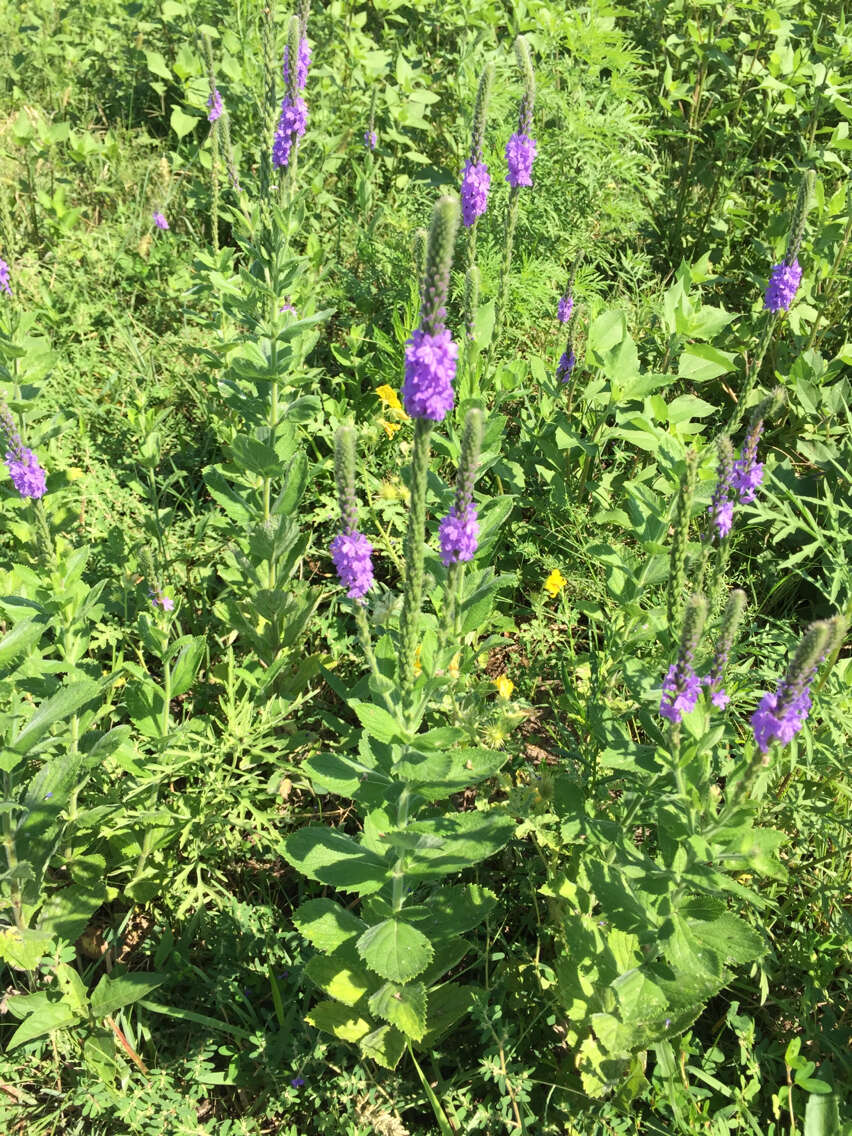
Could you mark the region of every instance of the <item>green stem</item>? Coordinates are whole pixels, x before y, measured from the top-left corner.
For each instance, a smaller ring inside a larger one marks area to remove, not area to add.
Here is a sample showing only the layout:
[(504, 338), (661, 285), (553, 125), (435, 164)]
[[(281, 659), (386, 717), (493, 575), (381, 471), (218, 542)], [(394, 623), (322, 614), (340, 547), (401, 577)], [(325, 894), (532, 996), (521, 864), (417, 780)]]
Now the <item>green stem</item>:
[(423, 555), (425, 536), (425, 505), (431, 433), (434, 425), (429, 419), (417, 419), (414, 430), (414, 444), (411, 469), (411, 495), (409, 524), (405, 542), (406, 581), (400, 625), (400, 688), (404, 712), (410, 714), (415, 675), (414, 670), (423, 588)]
[[(394, 912), (398, 912), (402, 909), (404, 902), (404, 886), (406, 853), (404, 850), (394, 865), (392, 880), (392, 906)], [(409, 785), (405, 784), (401, 791), (397, 808), (397, 828), (404, 829), (407, 825), (412, 791)]]
[(486, 360), (485, 371), (487, 375), (500, 337), (508, 294), (513, 250), (513, 244), (518, 215), (520, 187), (514, 185), (510, 190), (507, 208), (507, 214), (503, 257), (498, 294), (495, 310), (495, 322)]
[[(14, 832), (13, 834), (11, 812), (7, 809), (2, 812), (2, 830), (8, 868), (11, 876), (9, 891), (10, 895), (10, 901), (16, 926), (20, 931), (25, 929), (22, 912), (22, 903), (18, 883), (13, 874), (18, 864)], [(3, 776), (4, 797), (7, 801), (11, 801), (13, 787), (12, 774), (4, 771)]]
[(166, 662), (163, 669), (164, 689), (164, 702), (162, 714), (161, 729), (162, 736), (166, 737), (169, 731), (170, 721), (170, 707), (172, 676), (171, 663)]

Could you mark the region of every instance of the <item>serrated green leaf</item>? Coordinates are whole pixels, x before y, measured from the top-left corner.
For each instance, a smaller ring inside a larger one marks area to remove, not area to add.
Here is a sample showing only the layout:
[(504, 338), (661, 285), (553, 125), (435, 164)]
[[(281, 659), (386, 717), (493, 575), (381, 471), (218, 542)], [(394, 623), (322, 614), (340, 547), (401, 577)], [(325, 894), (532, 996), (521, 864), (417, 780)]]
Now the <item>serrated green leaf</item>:
[(360, 1042), (360, 1048), (365, 1055), (389, 1070), (393, 1070), (398, 1063), (405, 1049), (405, 1039), (401, 1032), (392, 1026), (383, 1026), (362, 1038)]
[(418, 1046), (427, 1050), (439, 1042), (459, 1020), (467, 1014), (476, 988), (463, 986), (453, 983), (448, 983), (428, 992), (426, 1021), (427, 1029)]
[(28, 929), (22, 930), (11, 926), (0, 930), (0, 959), (19, 969), (34, 971), (39, 961), (50, 949), (52, 941), (51, 935), (45, 931)]
[(384, 860), (344, 833), (318, 826), (309, 826), (291, 833), (282, 843), (282, 853), (290, 864), (309, 878), (338, 889), (352, 891), (365, 896), (377, 891), (389, 880), (389, 868)]
[(372, 991), (376, 989), (377, 980), (351, 958), (338, 955), (316, 955), (305, 965), (305, 972), (311, 981), (330, 997), (350, 1007), (358, 1004)]
[(422, 922), (428, 929), (432, 938), (461, 935), (477, 926), (496, 906), (497, 898), (489, 889), (473, 885), (445, 885), (426, 902), (424, 918), (412, 920), (416, 923)]
[(414, 1040), (421, 1040), (426, 1030), (427, 995), (425, 986), (421, 983), (407, 984), (387, 983), (370, 997), (369, 1006), (372, 1013), (395, 1026), (403, 1033)]
[(358, 953), (372, 970), (383, 978), (396, 982), (406, 983), (424, 971), (433, 957), (434, 951), (429, 939), (419, 930), (398, 918), (387, 919), (364, 932), (357, 942)]
[(380, 742), (385, 743), (404, 741), (404, 731), (398, 722), (388, 711), (381, 707), (352, 698), (349, 702), (350, 708), (355, 712), (362, 726), (369, 736)]
[(72, 716), (84, 705), (95, 697), (99, 690), (99, 684), (93, 680), (88, 679), (68, 684), (60, 689), (37, 709), (33, 716), (11, 743), (11, 749), (22, 755), (27, 754), (46, 732), (55, 724)]
[(26, 652), (40, 640), (45, 628), (45, 622), (38, 618), (30, 618), (19, 622), (6, 633), (0, 640), (0, 666), (5, 666), (17, 656)]
[(328, 898), (316, 898), (303, 903), (293, 915), (293, 922), (301, 934), (317, 949), (325, 953), (331, 953), (349, 941), (353, 942), (368, 928), (364, 922), (339, 904)]
[(372, 1024), (356, 1012), (338, 1002), (327, 1001), (316, 1004), (306, 1016), (305, 1020), (316, 1028), (348, 1042), (357, 1042), (371, 1032)]

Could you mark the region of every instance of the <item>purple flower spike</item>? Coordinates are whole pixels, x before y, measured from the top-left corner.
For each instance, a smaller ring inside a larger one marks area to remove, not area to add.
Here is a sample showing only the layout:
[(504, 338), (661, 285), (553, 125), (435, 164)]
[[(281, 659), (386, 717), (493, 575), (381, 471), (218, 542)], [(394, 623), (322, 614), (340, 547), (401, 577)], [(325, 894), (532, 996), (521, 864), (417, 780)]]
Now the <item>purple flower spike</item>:
[(4, 405), (0, 403), (0, 437), (6, 446), (5, 461), (14, 487), (22, 497), (37, 499), (43, 497), (46, 491), (46, 474), (40, 465), (34, 452), (23, 445), (20, 435), (8, 410)]
[(353, 599), (361, 599), (374, 584), (374, 576), (371, 558), (372, 546), (362, 533), (355, 531), (346, 531), (334, 538), (331, 545), (331, 554), (342, 585), (348, 589), (348, 596)]
[(455, 377), (458, 352), (458, 347), (453, 341), (449, 330), (444, 327), (432, 334), (417, 327), (406, 342), (405, 359), (405, 379), (402, 390), (405, 411), (413, 418), (425, 418), (441, 422), (454, 404), (453, 381)]
[(557, 313), (559, 321), (564, 324), (569, 322), (572, 314), (574, 304), (573, 295), (567, 294), (559, 300)]
[(705, 536), (708, 540), (713, 538), (712, 527), (715, 527), (717, 537), (721, 541), (728, 536), (732, 528), (734, 509), (733, 493), (734, 467), (733, 451), (730, 440), (725, 434), (717, 438), (717, 450), (719, 458), (717, 469), (717, 480), (708, 510), (711, 527)]
[(717, 530), (720, 539), (725, 538), (731, 531), (733, 520), (733, 500), (722, 498), (714, 502), (711, 507), (712, 511), (712, 520)]
[[(312, 54), (312, 50), (306, 37), (300, 38), (297, 65), (297, 88), (301, 90), (306, 88), (307, 76)], [(284, 47), (283, 64), (283, 77), (285, 85), (289, 85), (289, 43)]]
[(469, 159), (464, 164), (461, 186), (462, 221), (465, 227), (470, 228), (480, 216), (485, 213), (490, 185), (490, 176), (487, 165), (481, 161), (475, 163)]
[(771, 276), (765, 294), (765, 309), (775, 313), (789, 310), (801, 280), (802, 270), (796, 258), (789, 266), (783, 262), (772, 267)]
[(556, 376), (563, 383), (568, 383), (570, 379), (576, 360), (575, 353), (569, 347), (563, 354), (560, 359), (557, 367)]
[(788, 744), (802, 727), (808, 715), (811, 705), (809, 690), (805, 689), (786, 706), (779, 709), (779, 695), (768, 693), (764, 695), (751, 720), (755, 740), (761, 753), (767, 753), (772, 740), (777, 740), (783, 745)]
[(40, 498), (46, 493), (46, 473), (41, 467), (33, 451), (27, 448), (23, 447), (16, 451), (11, 450), (6, 453), (5, 458), (12, 482), (21, 496), (36, 499)]
[(159, 589), (155, 592), (150, 592), (152, 606), (157, 607), (166, 612), (170, 612), (174, 610), (175, 606), (174, 600)]
[(516, 133), (511, 136), (506, 145), (505, 155), (508, 166), (508, 172), (505, 180), (514, 188), (521, 186), (532, 186), (532, 165), (537, 152), (537, 142), (522, 133)]
[(363, 139), (365, 147), (372, 152), (376, 149), (377, 143), (377, 132), (374, 130), (369, 130), (364, 133)]
[(286, 167), (289, 163), (291, 149), (293, 141), (304, 135), (307, 121), (307, 106), (304, 99), (298, 97), (295, 103), (291, 102), (289, 96), (285, 96), (281, 105), (281, 112), (274, 139), (272, 152), (273, 164), (276, 168)]
[(154, 212), (152, 216), (155, 224), (160, 230), (169, 230), (170, 226), (167, 220), (162, 212)]
[(6, 261), (0, 258), (0, 290), (5, 291), (9, 296), (13, 295), (10, 283), (10, 268)]
[(763, 419), (758, 417), (753, 422), (745, 439), (740, 456), (734, 463), (732, 483), (733, 489), (737, 492), (742, 503), (752, 503), (755, 499), (757, 488), (762, 484), (763, 476), (763, 464), (756, 460), (758, 446), (763, 427)]
[(684, 715), (692, 711), (696, 704), (701, 687), (701, 681), (690, 664), (675, 663), (671, 665), (662, 683), (662, 695), (659, 714), (674, 723), (679, 723)]
[(746, 469), (743, 459), (738, 459), (734, 464), (734, 475), (732, 483), (733, 487), (737, 492), (742, 503), (748, 504), (754, 502), (756, 495), (756, 491), (762, 483), (763, 477), (763, 463), (756, 462)]
[(766, 754), (775, 739), (786, 746), (802, 727), (808, 716), (811, 706), (810, 688), (815, 678), (820, 664), (832, 650), (838, 648), (845, 632), (845, 622), (842, 617), (837, 616), (832, 619), (811, 624), (805, 633), (784, 677), (778, 686), (775, 694), (765, 693), (751, 719), (755, 740), (761, 753)]
[(206, 104), (208, 108), (208, 121), (213, 124), (221, 115), (223, 111), (223, 101), (220, 92), (215, 88), (208, 99)]
[(473, 560), (478, 544), (479, 527), (476, 508), (471, 505), (463, 515), (459, 515), (455, 506), (451, 508), (449, 514), (441, 521), (439, 526), (440, 556), (444, 567), (453, 563), (466, 562)]

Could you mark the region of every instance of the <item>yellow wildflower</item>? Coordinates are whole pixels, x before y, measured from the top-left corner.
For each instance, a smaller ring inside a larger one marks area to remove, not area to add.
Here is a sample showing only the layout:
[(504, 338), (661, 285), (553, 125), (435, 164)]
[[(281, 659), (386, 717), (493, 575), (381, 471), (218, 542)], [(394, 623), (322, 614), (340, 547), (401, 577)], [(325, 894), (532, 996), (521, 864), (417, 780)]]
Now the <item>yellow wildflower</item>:
[(392, 438), (397, 431), (401, 429), (401, 424), (390, 422), (384, 419), (380, 419), (379, 421), (385, 432), (388, 438)]
[(551, 597), (556, 597), (561, 590), (567, 583), (567, 581), (558, 568), (554, 569), (547, 578), (544, 584), (544, 589), (548, 592)]
[(390, 385), (385, 384), (376, 388), (375, 392), (379, 397), (384, 405), (391, 409), (404, 413), (398, 394)]
[(448, 667), (448, 673), (453, 678), (458, 678), (460, 673), (460, 653), (456, 653), (451, 660)]
[(414, 672), (415, 676), (419, 676), (422, 672), (422, 665), (420, 660), (421, 658), (422, 644), (417, 646), (415, 654), (414, 665)]
[(506, 675), (502, 675), (497, 678), (492, 680), (498, 691), (499, 697), (505, 700), (509, 699), (515, 687), (513, 682)]

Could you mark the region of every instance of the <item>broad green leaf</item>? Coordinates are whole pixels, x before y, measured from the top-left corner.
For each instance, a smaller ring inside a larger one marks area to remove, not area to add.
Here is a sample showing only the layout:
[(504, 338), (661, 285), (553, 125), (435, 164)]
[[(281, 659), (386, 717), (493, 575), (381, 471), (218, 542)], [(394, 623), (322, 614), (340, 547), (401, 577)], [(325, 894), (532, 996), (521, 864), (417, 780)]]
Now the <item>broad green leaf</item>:
[(444, 885), (427, 901), (424, 922), (433, 938), (440, 937), (461, 935), (477, 926), (496, 906), (497, 898), (489, 889), (473, 884), (469, 885)]
[(198, 116), (186, 114), (179, 106), (173, 103), (171, 112), (170, 123), (171, 127), (177, 135), (180, 140), (191, 132), (201, 120)]
[(430, 1049), (447, 1034), (452, 1027), (468, 1012), (473, 994), (476, 988), (461, 986), (454, 983), (448, 983), (428, 992), (426, 1021), (427, 1029), (420, 1042), (420, 1048)]
[(34, 970), (40, 960), (51, 949), (52, 937), (44, 930), (20, 929), (10, 926), (0, 930), (0, 959), (17, 969)]
[(145, 997), (165, 981), (166, 975), (152, 972), (136, 972), (120, 975), (103, 975), (90, 997), (91, 1012), (95, 1018), (103, 1018), (128, 1005)]
[(354, 1011), (338, 1002), (326, 1001), (316, 1004), (306, 1016), (305, 1020), (316, 1028), (349, 1042), (357, 1042), (371, 1031), (372, 1027), (371, 1023)]
[(154, 74), (170, 82), (173, 77), (171, 70), (167, 65), (165, 60), (162, 54), (156, 51), (150, 50), (145, 52), (148, 69)]
[[(18, 1017), (26, 1012), (26, 1016), (7, 1044), (7, 1050), (11, 1050), (36, 1038), (57, 1029), (68, 1027), (81, 1019), (61, 996), (57, 991), (43, 991), (29, 996), (9, 998), (7, 1005), (10, 1011)], [(26, 1001), (26, 1007), (20, 1004)]]
[(221, 506), (231, 519), (242, 525), (248, 524), (254, 515), (254, 509), (241, 494), (239, 490), (223, 475), (220, 467), (210, 467), (203, 471), (202, 477), (209, 492), (215, 501)]
[(687, 918), (687, 924), (695, 938), (716, 952), (726, 961), (736, 964), (743, 964), (751, 962), (763, 956), (767, 952), (764, 939), (743, 920), (732, 913), (725, 912), (709, 921)]
[(423, 972), (433, 957), (434, 951), (429, 939), (420, 931), (400, 919), (390, 918), (370, 928), (362, 934), (357, 943), (358, 953), (372, 970), (383, 978), (396, 982), (405, 983)]
[(385, 743), (404, 740), (404, 731), (398, 722), (388, 711), (381, 707), (352, 698), (349, 702), (350, 708), (355, 712), (368, 735), (380, 742)]
[(330, 997), (347, 1006), (355, 1006), (377, 987), (377, 980), (362, 967), (343, 955), (337, 955), (316, 955), (305, 965), (305, 972), (311, 981)]
[(27, 754), (45, 733), (56, 723), (72, 716), (84, 705), (96, 696), (100, 688), (95, 680), (86, 679), (64, 686), (39, 707), (33, 716), (11, 743), (11, 748), (18, 754)]
[(476, 864), (498, 852), (514, 834), (515, 824), (513, 818), (494, 811), (488, 813), (472, 811), (411, 823), (406, 828), (407, 832), (438, 837), (442, 842), (439, 847), (419, 848), (407, 858), (406, 875), (422, 879), (454, 873)]
[(188, 691), (195, 680), (196, 675), (205, 651), (206, 641), (202, 635), (195, 637), (187, 637), (188, 641), (181, 647), (176, 660), (172, 665), (171, 688), (171, 696), (176, 697)]
[(394, 1026), (383, 1026), (361, 1039), (360, 1046), (363, 1053), (387, 1069), (392, 1070), (396, 1067), (405, 1049), (405, 1038)]
[(26, 652), (39, 641), (45, 629), (45, 624), (40, 618), (30, 618), (19, 622), (6, 633), (0, 640), (0, 666), (5, 666), (17, 656)]
[(53, 893), (45, 902), (41, 909), (38, 919), (39, 930), (47, 934), (72, 943), (82, 934), (95, 912), (106, 899), (106, 885), (101, 882), (93, 886), (82, 885), (73, 883)]
[[(365, 786), (374, 787), (383, 790), (392, 784), (391, 779), (384, 773), (354, 758), (341, 753), (320, 753), (303, 762), (301, 769), (310, 779), (315, 789), (341, 796), (356, 797)], [(387, 794), (383, 792), (380, 799), (384, 799)]]
[(708, 344), (691, 344), (685, 348), (680, 357), (678, 368), (679, 377), (690, 379), (694, 382), (704, 382), (733, 371), (735, 355), (729, 352), (725, 352)]
[(827, 1085), (828, 1093), (824, 1088), (810, 1094), (806, 1104), (804, 1124), (804, 1136), (841, 1136), (842, 1131), (839, 1116), (837, 1098)]
[(316, 898), (303, 903), (293, 915), (293, 922), (301, 934), (317, 949), (329, 954), (349, 941), (353, 941), (365, 931), (367, 926), (362, 920), (333, 900), (325, 898)]
[(395, 1026), (403, 1033), (414, 1040), (421, 1040), (426, 1030), (427, 995), (425, 986), (421, 983), (408, 984), (386, 983), (369, 998), (369, 1007), (372, 1013)]
[(309, 878), (338, 889), (351, 891), (364, 895), (378, 891), (389, 880), (389, 869), (384, 859), (366, 849), (352, 838), (336, 830), (315, 826), (310, 826), (291, 833), (282, 843), (283, 855), (290, 864)]

